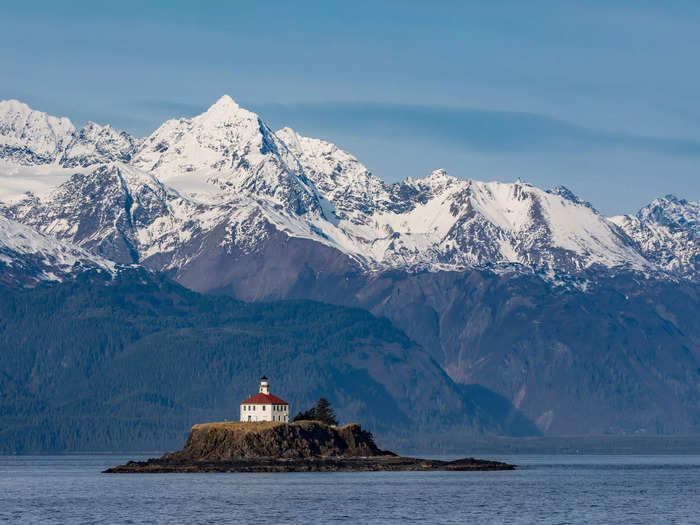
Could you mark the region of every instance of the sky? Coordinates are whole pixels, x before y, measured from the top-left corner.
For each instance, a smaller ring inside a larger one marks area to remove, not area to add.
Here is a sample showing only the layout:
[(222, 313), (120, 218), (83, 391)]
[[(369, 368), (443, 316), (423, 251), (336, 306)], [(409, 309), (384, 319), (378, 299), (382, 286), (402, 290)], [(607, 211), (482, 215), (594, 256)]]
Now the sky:
[(17, 2), (4, 0), (0, 20), (0, 99), (15, 98), (50, 114), (70, 117), (77, 126), (91, 119), (145, 137), (167, 119), (199, 114), (225, 93), (258, 114), (274, 129), (289, 125), (302, 134), (329, 140), (358, 157), (372, 172), (388, 181), (423, 176), (440, 167), (456, 177), (508, 181), (522, 179), (544, 188), (563, 184), (607, 215), (630, 213), (666, 193), (700, 201), (700, 1), (536, 1), (431, 2), (391, 1), (316, 2), (232, 1), (218, 2), (50, 1)]

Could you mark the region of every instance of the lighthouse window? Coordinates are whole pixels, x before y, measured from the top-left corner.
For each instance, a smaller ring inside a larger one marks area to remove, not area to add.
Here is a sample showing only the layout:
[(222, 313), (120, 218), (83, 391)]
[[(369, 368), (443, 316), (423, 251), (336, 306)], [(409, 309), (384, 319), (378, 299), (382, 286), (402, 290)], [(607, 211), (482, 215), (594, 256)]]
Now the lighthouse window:
[(265, 406), (263, 404), (262, 408), (263, 412), (265, 410)]

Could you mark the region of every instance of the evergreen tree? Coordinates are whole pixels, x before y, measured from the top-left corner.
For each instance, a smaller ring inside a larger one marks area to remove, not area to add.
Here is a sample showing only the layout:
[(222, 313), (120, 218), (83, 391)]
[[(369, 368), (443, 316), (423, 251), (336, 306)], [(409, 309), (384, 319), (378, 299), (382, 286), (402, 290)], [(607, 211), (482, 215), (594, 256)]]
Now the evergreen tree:
[(336, 416), (330, 402), (327, 399), (322, 397), (319, 400), (314, 410), (315, 419), (319, 421), (328, 425), (337, 425), (338, 423)]
[(315, 410), (316, 409), (312, 408), (308, 410), (303, 412), (299, 412), (293, 419), (293, 421), (311, 421), (316, 420), (315, 414)]

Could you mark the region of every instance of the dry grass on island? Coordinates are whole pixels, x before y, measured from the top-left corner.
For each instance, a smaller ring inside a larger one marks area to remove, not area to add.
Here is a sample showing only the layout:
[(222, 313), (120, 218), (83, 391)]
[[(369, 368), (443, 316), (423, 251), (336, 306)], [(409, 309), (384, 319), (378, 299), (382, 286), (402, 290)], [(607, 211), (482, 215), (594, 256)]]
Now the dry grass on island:
[(204, 431), (208, 432), (225, 431), (229, 431), (245, 433), (256, 432), (284, 425), (297, 425), (310, 422), (310, 421), (279, 422), (273, 421), (259, 421), (255, 422), (233, 421), (225, 421), (221, 422), (200, 423), (192, 426), (190, 432), (199, 432)]

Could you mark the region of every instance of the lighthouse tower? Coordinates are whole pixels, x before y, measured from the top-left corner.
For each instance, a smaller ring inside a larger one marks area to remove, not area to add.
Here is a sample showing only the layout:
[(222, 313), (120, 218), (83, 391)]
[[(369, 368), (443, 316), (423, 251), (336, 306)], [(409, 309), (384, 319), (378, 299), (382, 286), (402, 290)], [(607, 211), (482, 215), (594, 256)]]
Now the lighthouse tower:
[(262, 421), (285, 422), (289, 422), (289, 406), (287, 402), (274, 395), (270, 394), (269, 380), (265, 375), (261, 379), (259, 387), (259, 393), (245, 400), (240, 406), (240, 421), (251, 422)]

